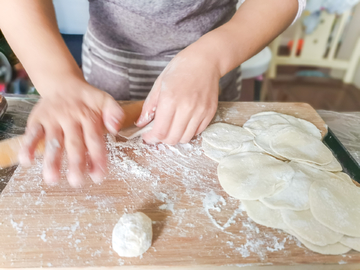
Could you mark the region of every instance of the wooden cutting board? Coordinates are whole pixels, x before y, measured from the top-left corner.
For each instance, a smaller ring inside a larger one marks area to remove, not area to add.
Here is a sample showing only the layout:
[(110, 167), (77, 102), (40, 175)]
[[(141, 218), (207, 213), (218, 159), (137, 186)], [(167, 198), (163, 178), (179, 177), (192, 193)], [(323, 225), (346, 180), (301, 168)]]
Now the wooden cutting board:
[[(305, 269), (318, 269), (323, 263), (334, 269), (337, 265), (341, 270), (345, 263), (360, 264), (360, 253), (352, 251), (342, 256), (327, 256), (311, 252), (291, 236), (281, 231), (258, 225), (249, 219), (242, 209), (239, 201), (227, 195), (219, 185), (216, 174), (217, 163), (207, 158), (200, 148), (201, 138), (194, 139), (191, 143), (177, 146), (168, 146), (161, 144), (154, 146), (143, 145), (140, 139), (129, 141), (108, 136), (109, 175), (102, 185), (91, 184), (90, 179), (87, 185), (81, 189), (72, 189), (67, 183), (64, 176), (60, 185), (55, 187), (48, 187), (42, 182), (40, 158), (30, 169), (18, 167), (0, 198), (0, 268), (82, 267), (103, 267), (146, 268), (157, 269), (168, 266), (174, 269), (190, 269), (236, 268), (248, 265), (252, 269), (260, 265), (273, 265), (272, 269), (279, 269), (280, 265), (303, 265)], [(111, 241), (113, 227), (124, 212), (142, 211), (152, 219), (154, 236), (152, 247), (141, 258), (121, 258), (112, 250)], [(241, 125), (253, 114), (263, 111), (276, 111), (296, 116), (312, 122), (325, 134), (327, 129), (325, 123), (309, 105), (297, 103), (220, 103), (214, 122), (224, 122)]]

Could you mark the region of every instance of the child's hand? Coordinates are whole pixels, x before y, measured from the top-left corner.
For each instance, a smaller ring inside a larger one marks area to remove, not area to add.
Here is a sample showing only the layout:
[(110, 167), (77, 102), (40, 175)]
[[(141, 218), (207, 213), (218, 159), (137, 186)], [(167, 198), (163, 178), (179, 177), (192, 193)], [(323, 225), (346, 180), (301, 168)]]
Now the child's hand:
[(25, 143), (21, 151), (19, 156), (21, 164), (25, 165), (29, 165), (34, 157), (34, 151), (39, 140), (45, 138), (45, 148), (43, 168), (43, 176), (46, 183), (50, 184), (54, 184), (59, 181), (63, 147), (66, 150), (69, 170), (67, 176), (69, 183), (74, 187), (79, 187), (84, 181), (84, 174), (86, 171), (86, 163), (89, 163), (89, 173), (92, 179), (96, 183), (101, 182), (107, 173), (106, 158), (106, 151), (103, 136), (104, 123), (108, 131), (115, 134), (120, 129), (124, 114), (119, 104), (110, 96), (106, 93), (99, 90), (82, 81), (77, 81), (74, 83), (63, 84), (59, 91), (53, 91), (54, 94), (42, 98), (32, 111), (28, 120), (25, 138)]
[(190, 141), (194, 135), (201, 133), (211, 121), (217, 109), (220, 73), (214, 64), (207, 59), (203, 59), (189, 50), (185, 49), (176, 56), (168, 65), (156, 81), (144, 104), (141, 116), (136, 124), (141, 127), (145, 125), (154, 118), (154, 125), (151, 131), (143, 135), (143, 139), (149, 143), (162, 142), (173, 145), (179, 143), (186, 143)]

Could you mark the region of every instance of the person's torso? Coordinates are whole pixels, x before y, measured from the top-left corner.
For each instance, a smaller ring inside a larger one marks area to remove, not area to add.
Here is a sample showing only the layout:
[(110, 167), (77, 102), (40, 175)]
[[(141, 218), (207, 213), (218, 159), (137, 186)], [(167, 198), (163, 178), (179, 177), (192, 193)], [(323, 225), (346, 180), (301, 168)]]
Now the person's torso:
[(180, 0), (176, 1), (172, 0), (89, 0), (90, 4), (90, 15), (89, 30), (100, 40), (111, 47), (128, 51), (141, 53), (147, 55), (154, 55), (174, 54), (194, 42), (206, 33), (228, 21), (235, 14), (237, 0)]

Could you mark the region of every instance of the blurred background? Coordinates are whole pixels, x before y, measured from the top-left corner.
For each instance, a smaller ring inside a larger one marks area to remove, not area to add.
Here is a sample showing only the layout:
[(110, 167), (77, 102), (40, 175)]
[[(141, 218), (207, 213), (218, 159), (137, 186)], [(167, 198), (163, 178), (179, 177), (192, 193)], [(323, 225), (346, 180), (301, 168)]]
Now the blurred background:
[[(359, 0), (308, 0), (306, 10), (300, 20), (290, 27), (267, 47), (257, 55), (242, 64), (243, 82), (241, 101), (260, 101), (305, 102), (310, 104), (316, 109), (321, 109), (337, 111), (360, 111), (360, 7)], [(87, 0), (53, 0), (55, 7), (59, 29), (65, 41), (77, 62), (81, 67), (81, 52), (82, 38), (86, 30), (89, 17)], [(12, 58), (7, 49), (2, 44), (0, 35), (0, 93), (19, 95), (38, 95), (21, 64)]]

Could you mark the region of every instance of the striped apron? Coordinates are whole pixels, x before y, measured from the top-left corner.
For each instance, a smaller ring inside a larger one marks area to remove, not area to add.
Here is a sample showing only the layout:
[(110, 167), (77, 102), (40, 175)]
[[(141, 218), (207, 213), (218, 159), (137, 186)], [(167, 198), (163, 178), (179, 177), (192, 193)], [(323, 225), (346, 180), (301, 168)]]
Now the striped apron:
[[(111, 14), (117, 12), (125, 16), (135, 16), (130, 18), (136, 22), (137, 19), (141, 20), (137, 13), (130, 12), (122, 7), (124, 0), (90, 0), (90, 22), (87, 32), (84, 37), (82, 53), (82, 66), (85, 79), (92, 85), (102, 90), (107, 92), (117, 100), (132, 100), (145, 99), (157, 78), (166, 66), (179, 51), (184, 48), (184, 44), (180, 44), (180, 49), (172, 49), (176, 47), (176, 38), (170, 38), (164, 35), (164, 41), (160, 46), (163, 51), (154, 53), (155, 48), (151, 51), (147, 47), (135, 50), (139, 43), (136, 39), (136, 35), (121, 33), (124, 36), (117, 44), (111, 36), (115, 33), (111, 33), (111, 29), (105, 32), (101, 24), (109, 17), (108, 10), (111, 9)], [(241, 75), (240, 66), (221, 78), (219, 84), (220, 88), (219, 101), (234, 101), (239, 100), (241, 88)], [(229, 0), (229, 7), (225, 7), (221, 6), (218, 12), (224, 13), (222, 21), (217, 20), (216, 27), (229, 20), (234, 12), (232, 6), (237, 1)], [(193, 40), (187, 41), (188, 45), (195, 41), (205, 32), (215, 27), (210, 25), (208, 29), (201, 28), (197, 34), (189, 34)], [(198, 19), (194, 17), (192, 29), (197, 29), (196, 27), (199, 23)], [(122, 26), (123, 23), (115, 20), (114, 25), (125, 27), (129, 25)], [(154, 47), (150, 38), (148, 43), (146, 40), (144, 42)], [(165, 40), (171, 40), (168, 46), (164, 45)], [(130, 38), (134, 39), (134, 45), (131, 46)], [(151, 31), (148, 25), (145, 25), (146, 31)], [(174, 23), (172, 27), (177, 28), (179, 23)], [(169, 28), (172, 24), (161, 24)], [(188, 0), (189, 4), (191, 2), (197, 3), (195, 0)], [(126, 45), (121, 42), (122, 40), (127, 40)], [(196, 0), (198, 1), (210, 2), (209, 0)], [(164, 5), (171, 1), (165, 0)], [(167, 28), (162, 32), (168, 32)], [(92, 3), (94, 7), (92, 10)], [(186, 38), (186, 31), (184, 35)], [(231, 16), (228, 15), (229, 11)]]

